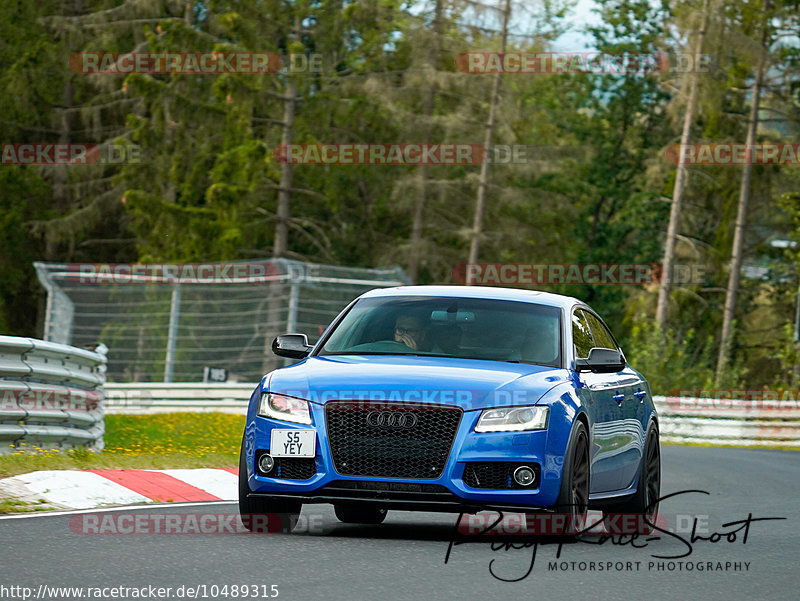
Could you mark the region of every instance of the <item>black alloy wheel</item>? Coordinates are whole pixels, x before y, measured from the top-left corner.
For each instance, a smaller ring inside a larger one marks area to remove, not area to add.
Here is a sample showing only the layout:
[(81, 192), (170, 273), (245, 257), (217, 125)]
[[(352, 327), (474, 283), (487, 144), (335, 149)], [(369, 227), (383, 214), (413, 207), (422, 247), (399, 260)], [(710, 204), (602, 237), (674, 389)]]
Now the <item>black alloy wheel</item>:
[(586, 426), (580, 421), (576, 421), (570, 439), (565, 460), (559, 499), (556, 505), (556, 513), (565, 515), (564, 528), (562, 534), (573, 537), (586, 527), (586, 515), (589, 503), (590, 477), (589, 441)]
[(659, 435), (656, 425), (652, 421), (648, 428), (640, 467), (636, 493), (621, 503), (608, 508), (606, 520), (607, 526), (611, 526), (610, 534), (649, 534), (653, 532), (658, 516), (661, 480), (661, 465)]

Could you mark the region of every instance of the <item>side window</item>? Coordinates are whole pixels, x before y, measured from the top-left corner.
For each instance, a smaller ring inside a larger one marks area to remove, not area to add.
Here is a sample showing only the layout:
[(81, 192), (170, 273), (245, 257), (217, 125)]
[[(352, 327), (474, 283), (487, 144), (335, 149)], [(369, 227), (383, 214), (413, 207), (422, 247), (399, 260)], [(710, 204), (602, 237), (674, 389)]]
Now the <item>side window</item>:
[(618, 349), (618, 347), (614, 341), (613, 337), (604, 324), (593, 314), (585, 312), (585, 316), (589, 325), (591, 333), (597, 347), (613, 349)]
[(580, 310), (576, 310), (573, 314), (572, 319), (572, 333), (575, 352), (575, 356), (581, 358), (586, 358), (594, 344), (588, 327), (584, 318), (584, 312)]

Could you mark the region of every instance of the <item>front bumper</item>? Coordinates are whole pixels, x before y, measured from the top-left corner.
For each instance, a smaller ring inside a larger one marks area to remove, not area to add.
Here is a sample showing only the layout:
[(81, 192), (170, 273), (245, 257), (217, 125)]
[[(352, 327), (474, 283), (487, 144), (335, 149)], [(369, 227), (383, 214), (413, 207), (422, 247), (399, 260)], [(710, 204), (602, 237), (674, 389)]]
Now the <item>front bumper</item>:
[[(433, 511), (471, 512), (487, 509), (516, 511), (551, 508), (556, 502), (560, 488), (565, 440), (558, 427), (559, 416), (551, 414), (549, 429), (540, 431), (477, 433), (473, 430), (482, 411), (465, 411), (457, 429), (451, 450), (441, 475), (430, 479), (388, 478), (341, 475), (335, 470), (328, 439), (323, 405), (311, 404), (312, 426), (300, 425), (249, 414), (245, 435), (245, 454), (251, 495), (278, 496), (294, 498), (306, 503), (350, 503), (368, 501), (380, 503), (388, 508)], [(289, 429), (313, 429), (316, 433), (315, 475), (303, 480), (267, 477), (256, 472), (255, 463), (258, 451), (269, 450), (272, 428)], [(538, 466), (539, 477), (531, 486), (523, 488), (476, 488), (464, 482), (465, 469), (470, 462), (503, 462)]]

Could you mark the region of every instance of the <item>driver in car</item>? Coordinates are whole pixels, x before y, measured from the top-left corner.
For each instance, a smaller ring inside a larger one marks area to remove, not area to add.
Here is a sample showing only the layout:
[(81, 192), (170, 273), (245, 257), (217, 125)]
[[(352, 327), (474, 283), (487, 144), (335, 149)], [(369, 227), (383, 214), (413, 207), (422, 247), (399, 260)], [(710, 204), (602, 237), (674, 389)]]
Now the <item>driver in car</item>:
[(401, 343), (415, 350), (422, 350), (423, 345), (425, 344), (427, 331), (426, 330), (424, 321), (419, 317), (411, 314), (405, 314), (397, 317), (394, 330), (394, 341)]

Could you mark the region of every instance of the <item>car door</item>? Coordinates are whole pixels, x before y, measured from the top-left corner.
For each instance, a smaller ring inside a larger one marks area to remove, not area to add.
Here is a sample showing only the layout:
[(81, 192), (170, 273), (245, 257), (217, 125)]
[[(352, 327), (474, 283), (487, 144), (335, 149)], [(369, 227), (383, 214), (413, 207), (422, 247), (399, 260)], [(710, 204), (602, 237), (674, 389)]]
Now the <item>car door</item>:
[[(636, 372), (627, 365), (618, 373), (605, 375), (615, 382), (616, 387), (613, 396), (614, 404), (611, 408), (615, 416), (610, 427), (603, 434), (602, 443), (609, 452), (608, 465), (617, 472), (618, 489), (624, 489), (631, 485), (636, 475), (640, 462), (644, 440), (643, 421), (644, 417), (643, 392), (643, 382)], [(585, 315), (595, 346), (620, 350), (611, 332), (598, 316), (590, 311), (584, 311)]]
[[(606, 374), (584, 371), (576, 374), (578, 381), (582, 383), (583, 387), (578, 388), (578, 393), (587, 408), (592, 420), (592, 437), (590, 494), (618, 490), (620, 486), (619, 471), (613, 451), (608, 442), (609, 437), (608, 432), (613, 432), (618, 415), (617, 404), (613, 397), (618, 394), (616, 374)], [(572, 314), (572, 333), (575, 358), (586, 358), (590, 350), (598, 345), (594, 341), (583, 310), (577, 308)]]

